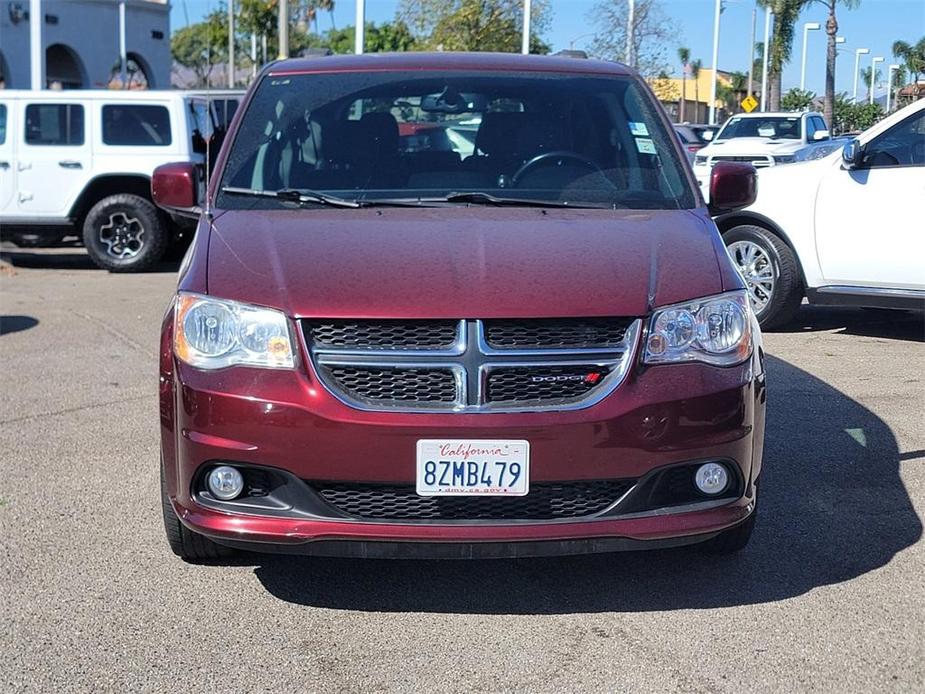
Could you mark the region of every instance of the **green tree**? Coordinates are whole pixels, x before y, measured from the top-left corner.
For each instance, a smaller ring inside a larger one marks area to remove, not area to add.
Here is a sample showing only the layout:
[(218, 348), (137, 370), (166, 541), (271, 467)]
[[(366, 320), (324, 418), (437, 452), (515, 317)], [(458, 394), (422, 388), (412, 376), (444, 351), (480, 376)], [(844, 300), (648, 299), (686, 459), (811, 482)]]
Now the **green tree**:
[(679, 110), (679, 122), (685, 122), (685, 116), (686, 86), (688, 66), (690, 59), (690, 49), (685, 47), (678, 48), (678, 57), (681, 63), (682, 69), (682, 89)]
[(816, 96), (814, 92), (807, 90), (801, 90), (798, 88), (792, 88), (781, 98), (781, 107), (784, 111), (797, 112), (809, 110), (812, 106)]
[[(427, 49), (462, 51), (485, 51), (520, 52), (523, 22), (523, 0), (401, 0), (396, 18), (407, 25), (418, 44)], [(548, 26), (550, 14), (548, 0), (534, 0), (532, 8), (530, 50), (534, 53), (548, 53), (549, 47), (541, 38)]]
[(870, 65), (860, 71), (860, 74), (862, 82), (867, 88), (867, 100), (869, 100), (872, 92), (876, 85), (882, 78), (882, 70), (878, 67), (875, 72)]
[(217, 9), (211, 13), (202, 21), (177, 30), (171, 38), (171, 52), (175, 61), (194, 72), (198, 86), (206, 86), (210, 83), (212, 71), (215, 65), (226, 61), (228, 37), (227, 14), (226, 9)]
[[(401, 52), (417, 50), (419, 47), (417, 41), (406, 24), (400, 21), (377, 25), (371, 22), (366, 24), (364, 40), (364, 51), (369, 53), (382, 52)], [(329, 48), (334, 54), (346, 54), (353, 53), (355, 46), (355, 26), (350, 25), (340, 29), (331, 29), (319, 36), (310, 37), (307, 48)]]
[(768, 96), (767, 101), (769, 110), (776, 111), (780, 109), (783, 67), (790, 61), (795, 24), (803, 7), (809, 0), (757, 0), (762, 7), (770, 7), (774, 15), (773, 31), (770, 41), (768, 67)]
[(823, 113), (826, 123), (831, 124), (833, 119), (834, 111), (835, 87), (835, 73), (837, 49), (836, 38), (839, 27), (837, 19), (837, 7), (840, 3), (848, 9), (853, 9), (859, 6), (861, 0), (814, 0), (826, 6), (828, 14), (825, 26), (827, 37), (826, 68)]
[(892, 47), (892, 52), (895, 57), (902, 60), (906, 71), (909, 75), (913, 84), (917, 83), (921, 74), (925, 72), (925, 36), (913, 44), (903, 41), (895, 41)]

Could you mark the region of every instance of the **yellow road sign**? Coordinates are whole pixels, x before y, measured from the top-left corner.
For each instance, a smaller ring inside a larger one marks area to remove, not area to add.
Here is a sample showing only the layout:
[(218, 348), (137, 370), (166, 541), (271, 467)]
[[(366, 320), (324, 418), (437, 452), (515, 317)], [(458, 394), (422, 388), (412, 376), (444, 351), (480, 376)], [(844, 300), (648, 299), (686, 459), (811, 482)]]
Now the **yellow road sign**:
[(748, 95), (741, 103), (742, 108), (748, 113), (752, 112), (754, 109), (758, 107), (759, 103), (756, 98), (752, 95)]

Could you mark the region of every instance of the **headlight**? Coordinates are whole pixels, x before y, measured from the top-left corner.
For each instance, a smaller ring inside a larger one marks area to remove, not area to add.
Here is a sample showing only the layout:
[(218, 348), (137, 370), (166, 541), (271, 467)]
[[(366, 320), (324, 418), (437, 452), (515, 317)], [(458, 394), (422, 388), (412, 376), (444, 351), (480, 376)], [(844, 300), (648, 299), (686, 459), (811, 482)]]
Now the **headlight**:
[(746, 293), (742, 290), (658, 309), (650, 319), (643, 360), (649, 364), (699, 361), (721, 366), (729, 366), (741, 363), (750, 356), (752, 347), (750, 307)]
[(205, 369), (216, 369), (238, 364), (267, 367), (292, 368), (294, 364), (292, 342), (287, 319), (281, 311), (189, 293), (180, 293), (177, 300), (174, 322), (174, 351), (178, 358), (190, 365)]
[(796, 157), (792, 155), (782, 155), (778, 156), (773, 156), (776, 165), (794, 163)]
[(696, 155), (694, 159), (695, 166), (696, 165), (706, 165), (708, 157), (704, 155)]

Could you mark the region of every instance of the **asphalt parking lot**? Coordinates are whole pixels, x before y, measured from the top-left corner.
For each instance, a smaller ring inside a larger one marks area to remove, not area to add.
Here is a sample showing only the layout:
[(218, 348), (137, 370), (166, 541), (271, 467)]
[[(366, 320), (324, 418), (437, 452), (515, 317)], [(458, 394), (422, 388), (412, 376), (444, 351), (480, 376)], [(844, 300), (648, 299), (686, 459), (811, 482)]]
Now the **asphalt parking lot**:
[(925, 409), (925, 326), (921, 315), (805, 308), (794, 325), (764, 338), (770, 356), (768, 429), (760, 518), (751, 546), (735, 558), (706, 558), (693, 549), (555, 559), (471, 562), (371, 561), (247, 556), (223, 566), (190, 566), (171, 555), (163, 538), (158, 497), (156, 352), (160, 318), (175, 282), (175, 265), (142, 275), (112, 275), (94, 268), (80, 249), (23, 250), (4, 246), (0, 268), (0, 394), (0, 472), (0, 688), (4, 691), (503, 691), (925, 691)]

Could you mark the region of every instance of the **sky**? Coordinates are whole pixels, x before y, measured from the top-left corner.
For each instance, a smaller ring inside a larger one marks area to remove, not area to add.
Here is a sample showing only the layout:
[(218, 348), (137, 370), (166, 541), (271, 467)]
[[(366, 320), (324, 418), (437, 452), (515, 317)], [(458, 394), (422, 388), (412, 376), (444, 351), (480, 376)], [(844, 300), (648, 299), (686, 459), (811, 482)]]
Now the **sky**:
[[(870, 48), (870, 55), (861, 56), (861, 68), (868, 66), (872, 56), (883, 56), (885, 60), (880, 64), (885, 82), (888, 64), (895, 61), (891, 55), (891, 44), (898, 39), (914, 42), (925, 35), (925, 2), (921, 0), (861, 0), (859, 8), (853, 10), (839, 9), (839, 34), (847, 38), (838, 57), (836, 76), (836, 92), (852, 92), (855, 48)], [(667, 51), (670, 60), (675, 58), (678, 46), (690, 47), (692, 59), (700, 58), (705, 68), (710, 66), (712, 55), (713, 18), (715, 0), (660, 0), (665, 13), (679, 28), (678, 40)], [(753, 0), (724, 0), (725, 9), (721, 17), (719, 64), (721, 70), (746, 72), (748, 64)], [(553, 17), (545, 38), (554, 51), (570, 47), (581, 48), (589, 42), (594, 28), (590, 15), (597, 0), (550, 0)], [(803, 11), (795, 36), (792, 58), (784, 72), (783, 90), (799, 86), (804, 22), (818, 22), (824, 26), (827, 14), (823, 4), (818, 1)], [(824, 86), (826, 38), (824, 30), (810, 32), (807, 51), (807, 88), (821, 95)], [(218, 0), (171, 0), (171, 27), (176, 29), (199, 19), (218, 4)], [(380, 23), (394, 19), (399, 0), (366, 0), (366, 20)], [(339, 27), (355, 24), (355, 0), (335, 0), (334, 20)], [(763, 40), (764, 13), (759, 10), (756, 31), (756, 41)], [(330, 17), (323, 12), (318, 23), (322, 30), (330, 28)], [(680, 76), (680, 64), (675, 72)]]

